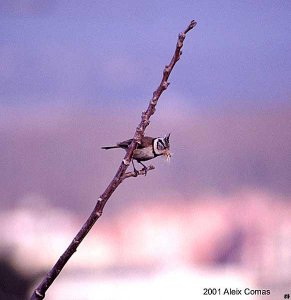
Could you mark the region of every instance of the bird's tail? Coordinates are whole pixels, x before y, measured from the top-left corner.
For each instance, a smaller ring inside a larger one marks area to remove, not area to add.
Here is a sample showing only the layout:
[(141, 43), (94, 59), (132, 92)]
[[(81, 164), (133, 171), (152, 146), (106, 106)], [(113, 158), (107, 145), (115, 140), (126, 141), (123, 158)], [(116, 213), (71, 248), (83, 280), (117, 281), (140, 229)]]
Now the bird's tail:
[(118, 148), (120, 147), (116, 145), (114, 146), (109, 146), (101, 147), (101, 149), (105, 149), (106, 150), (111, 149)]

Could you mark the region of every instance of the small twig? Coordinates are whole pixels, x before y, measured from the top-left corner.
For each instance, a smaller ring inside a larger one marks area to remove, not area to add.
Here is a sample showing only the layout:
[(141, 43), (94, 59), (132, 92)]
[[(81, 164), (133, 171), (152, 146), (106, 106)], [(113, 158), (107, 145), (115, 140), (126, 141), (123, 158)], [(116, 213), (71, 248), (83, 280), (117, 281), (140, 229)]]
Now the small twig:
[(56, 263), (36, 289), (30, 299), (35, 300), (44, 299), (46, 291), (57, 277), (68, 261), (77, 249), (80, 244), (92, 227), (102, 214), (105, 205), (110, 197), (123, 180), (130, 177), (135, 177), (139, 175), (144, 175), (146, 171), (154, 169), (151, 165), (148, 169), (138, 171), (138, 175), (133, 176), (132, 172), (125, 173), (132, 159), (133, 153), (139, 143), (140, 144), (146, 128), (150, 123), (149, 119), (154, 114), (156, 105), (161, 94), (168, 86), (170, 82), (167, 81), (172, 70), (182, 54), (181, 50), (187, 32), (191, 30), (197, 23), (193, 20), (184, 32), (179, 34), (175, 52), (169, 65), (166, 66), (163, 72), (163, 76), (160, 84), (154, 92), (146, 111), (142, 113), (141, 122), (137, 127), (132, 142), (127, 151), (125, 156), (120, 165), (116, 174), (102, 195), (98, 198), (97, 203), (91, 214), (80, 230), (62, 255)]
[(123, 175), (122, 180), (126, 179), (130, 177), (136, 177), (142, 175), (146, 175), (148, 171), (153, 170), (156, 168), (152, 165), (150, 165), (145, 168), (147, 169), (144, 169), (144, 168), (135, 172), (134, 171), (130, 172), (127, 172)]

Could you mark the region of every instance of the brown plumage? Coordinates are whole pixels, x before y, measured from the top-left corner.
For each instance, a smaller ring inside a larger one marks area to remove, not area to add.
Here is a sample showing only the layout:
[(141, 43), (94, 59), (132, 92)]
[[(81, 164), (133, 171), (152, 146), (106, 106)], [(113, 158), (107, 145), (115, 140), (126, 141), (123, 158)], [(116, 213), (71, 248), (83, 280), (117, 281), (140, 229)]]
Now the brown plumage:
[[(163, 138), (160, 137), (156, 138), (151, 137), (147, 136), (144, 136), (141, 141), (141, 144), (138, 144), (136, 149), (134, 150), (133, 155), (133, 159), (142, 164), (146, 170), (146, 166), (142, 163), (142, 161), (146, 161), (154, 158), (158, 156), (163, 155), (167, 157), (168, 159), (171, 155), (169, 151), (170, 147), (169, 139), (170, 135), (169, 133), (168, 135)], [(131, 139), (124, 141), (120, 142), (113, 146), (107, 146), (101, 148), (107, 150), (110, 149), (119, 148), (127, 150), (132, 141), (132, 139)], [(134, 166), (134, 164), (133, 163), (134, 170), (136, 170)]]

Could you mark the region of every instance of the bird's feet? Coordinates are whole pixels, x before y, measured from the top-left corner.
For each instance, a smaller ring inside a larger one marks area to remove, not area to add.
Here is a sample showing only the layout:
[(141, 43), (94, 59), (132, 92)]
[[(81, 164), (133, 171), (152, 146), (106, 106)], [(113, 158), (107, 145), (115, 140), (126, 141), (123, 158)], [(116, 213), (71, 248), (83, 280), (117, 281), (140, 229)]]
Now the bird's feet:
[(139, 161), (137, 162), (143, 166), (143, 167), (139, 172), (135, 167), (135, 166), (133, 162), (133, 161), (132, 159), (132, 163), (134, 171), (135, 177), (139, 176), (137, 175), (142, 175), (141, 171), (142, 172), (143, 172), (146, 177), (148, 169), (146, 165), (145, 165)]
[(134, 173), (136, 178), (139, 174), (139, 171), (138, 170), (134, 168)]
[(132, 164), (134, 171), (135, 176), (133, 177), (137, 177), (139, 174), (139, 172), (135, 167), (133, 160), (132, 159)]
[(148, 169), (147, 166), (140, 162), (139, 162), (143, 167), (141, 171), (144, 171), (144, 174), (146, 177)]
[(141, 170), (144, 171), (144, 174), (146, 177), (147, 173), (147, 167), (145, 167)]

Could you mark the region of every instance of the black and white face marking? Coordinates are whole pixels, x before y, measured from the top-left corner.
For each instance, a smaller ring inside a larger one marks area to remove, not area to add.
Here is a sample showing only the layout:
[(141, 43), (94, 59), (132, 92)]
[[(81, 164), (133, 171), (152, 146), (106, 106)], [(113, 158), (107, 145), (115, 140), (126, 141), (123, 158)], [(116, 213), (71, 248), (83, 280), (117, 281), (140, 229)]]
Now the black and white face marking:
[(153, 146), (155, 155), (161, 155), (165, 153), (169, 148), (170, 147), (169, 142), (169, 135), (164, 138), (156, 138), (154, 141)]
[(164, 143), (164, 140), (162, 139), (158, 139), (157, 144), (157, 149), (160, 150), (164, 150), (166, 147)]

